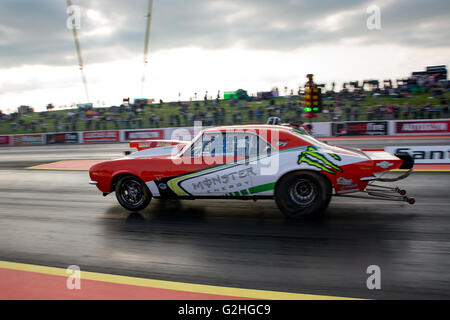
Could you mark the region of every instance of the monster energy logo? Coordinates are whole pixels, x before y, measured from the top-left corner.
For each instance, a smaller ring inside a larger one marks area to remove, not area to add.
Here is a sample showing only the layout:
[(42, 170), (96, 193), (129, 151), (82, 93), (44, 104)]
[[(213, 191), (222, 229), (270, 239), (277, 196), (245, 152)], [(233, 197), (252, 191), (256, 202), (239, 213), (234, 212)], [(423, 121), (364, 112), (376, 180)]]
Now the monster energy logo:
[[(316, 147), (312, 146), (308, 146), (307, 149), (300, 154), (298, 160), (298, 164), (306, 163), (312, 166), (314, 166), (326, 172), (331, 174), (335, 174), (338, 172), (342, 173), (343, 172), (342, 168), (338, 166), (329, 160), (322, 154), (318, 152)], [(341, 161), (341, 159), (338, 155), (330, 153), (329, 155), (338, 161)]]

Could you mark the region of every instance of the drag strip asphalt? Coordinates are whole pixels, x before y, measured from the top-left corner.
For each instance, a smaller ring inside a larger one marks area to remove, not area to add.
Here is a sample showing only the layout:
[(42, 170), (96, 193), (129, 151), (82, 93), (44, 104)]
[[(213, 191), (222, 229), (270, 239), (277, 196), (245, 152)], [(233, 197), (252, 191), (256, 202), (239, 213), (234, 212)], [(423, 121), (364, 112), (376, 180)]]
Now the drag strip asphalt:
[[(153, 200), (149, 207), (140, 213), (129, 213), (119, 206), (113, 193), (104, 198), (96, 188), (87, 184), (89, 177), (86, 171), (45, 171), (23, 169), (30, 164), (73, 159), (107, 159), (121, 156), (127, 145), (98, 145), (83, 149), (78, 146), (46, 147), (18, 148), (0, 148), (0, 260), (63, 268), (73, 265), (79, 265), (81, 270), (177, 282), (320, 295), (375, 299), (414, 298), (437, 299), (450, 299), (450, 172), (417, 172), (397, 184), (418, 200), (414, 207), (404, 203), (334, 197), (325, 217), (319, 220), (288, 221), (284, 219), (272, 201), (203, 200), (166, 202)], [(369, 275), (365, 271), (369, 265), (378, 265), (381, 269), (381, 290), (369, 290), (365, 284)], [(365, 147), (379, 147), (365, 140)], [(408, 145), (417, 145), (417, 141), (410, 141)], [(444, 144), (442, 140), (433, 144)]]

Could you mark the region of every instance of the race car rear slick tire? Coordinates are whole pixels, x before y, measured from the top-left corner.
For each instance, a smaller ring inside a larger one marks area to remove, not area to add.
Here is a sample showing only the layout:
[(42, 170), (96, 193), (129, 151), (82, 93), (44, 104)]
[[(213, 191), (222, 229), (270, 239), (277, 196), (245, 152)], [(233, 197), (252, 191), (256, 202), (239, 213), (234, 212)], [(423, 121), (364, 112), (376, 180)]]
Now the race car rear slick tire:
[(135, 176), (129, 175), (120, 178), (119, 182), (116, 185), (115, 191), (117, 200), (121, 206), (127, 210), (135, 212), (140, 211), (146, 208), (149, 204), (151, 200), (151, 194), (147, 186), (142, 180)]
[(278, 181), (275, 191), (275, 200), (277, 205), (280, 210), (286, 217), (291, 219), (319, 217), (324, 213), (330, 202), (332, 194), (332, 189), (331, 184), (325, 177), (317, 172), (296, 172), (288, 174)]

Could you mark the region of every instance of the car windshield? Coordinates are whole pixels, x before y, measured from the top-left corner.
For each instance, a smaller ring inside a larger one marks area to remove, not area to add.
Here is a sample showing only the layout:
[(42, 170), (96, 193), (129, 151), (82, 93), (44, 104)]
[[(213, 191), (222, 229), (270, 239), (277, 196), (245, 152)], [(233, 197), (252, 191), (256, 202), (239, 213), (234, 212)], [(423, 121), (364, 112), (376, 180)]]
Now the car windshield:
[(197, 140), (201, 138), (203, 134), (203, 131), (200, 131), (191, 141), (191, 142), (186, 144), (179, 152), (177, 156), (179, 157), (184, 155), (183, 154), (193, 146)]

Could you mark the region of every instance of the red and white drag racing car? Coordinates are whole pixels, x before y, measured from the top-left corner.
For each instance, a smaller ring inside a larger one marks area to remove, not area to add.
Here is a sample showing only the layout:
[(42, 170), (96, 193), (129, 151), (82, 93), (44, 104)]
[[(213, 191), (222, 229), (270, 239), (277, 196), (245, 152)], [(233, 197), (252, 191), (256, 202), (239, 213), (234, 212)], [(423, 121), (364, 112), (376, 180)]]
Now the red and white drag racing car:
[[(190, 142), (168, 140), (131, 142), (130, 146), (138, 149), (138, 151), (116, 160), (102, 162), (91, 167), (89, 172), (91, 181), (105, 195), (114, 191), (120, 204), (127, 210), (136, 211), (144, 209), (153, 198), (171, 199), (175, 198), (186, 199), (211, 198), (243, 199), (252, 200), (274, 198), (281, 212), (291, 218), (320, 214), (326, 209), (333, 195), (346, 195), (350, 193), (363, 192), (371, 198), (413, 202), (414, 198), (408, 198), (404, 190), (374, 184), (375, 181), (394, 181), (405, 177), (412, 171), (413, 159), (407, 154), (393, 155), (381, 149), (352, 149), (329, 145), (288, 126), (268, 125), (247, 125), (210, 128), (203, 130)], [(381, 174), (394, 169), (409, 169), (396, 178), (383, 178)]]

